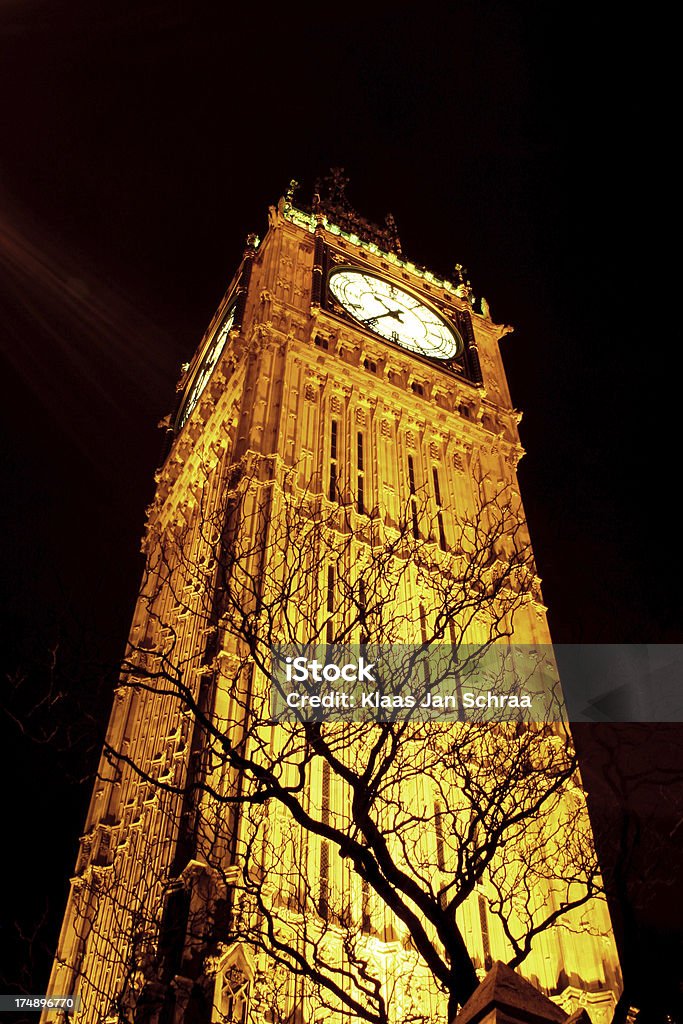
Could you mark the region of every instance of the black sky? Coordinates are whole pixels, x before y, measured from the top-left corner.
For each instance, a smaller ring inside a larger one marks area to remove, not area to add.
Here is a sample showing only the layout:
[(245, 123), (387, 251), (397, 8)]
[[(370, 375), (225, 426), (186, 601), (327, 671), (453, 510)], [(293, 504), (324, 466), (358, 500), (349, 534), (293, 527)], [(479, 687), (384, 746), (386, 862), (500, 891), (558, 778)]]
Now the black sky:
[[(351, 180), (350, 196), (360, 213), (379, 222), (392, 210), (408, 257), (446, 275), (457, 261), (467, 265), (477, 294), (487, 296), (495, 320), (516, 326), (502, 346), (514, 402), (523, 411), (521, 481), (554, 638), (563, 642), (681, 642), (680, 556), (677, 533), (679, 344), (667, 286), (667, 238), (674, 193), (668, 155), (671, 127), (666, 39), (673, 30), (648, 10), (631, 18), (599, 6), (509, 2), (433, 4), (320, 5), (310, 11), (199, 3), (94, 4), (4, 0), (0, 5), (0, 268), (4, 400), (2, 405), (7, 654), (8, 671), (34, 673), (57, 642), (82, 691), (122, 650), (140, 572), (139, 541), (161, 444), (156, 424), (172, 408), (180, 363), (190, 358), (240, 258), (247, 232), (265, 232), (267, 207), (298, 177), (304, 198), (330, 166), (343, 166)], [(8, 820), (34, 820), (15, 840), (23, 863), (32, 867), (36, 823), (62, 800), (65, 820), (49, 832), (50, 865), (44, 872), (48, 916), (59, 917), (88, 790), (62, 781), (65, 759), (29, 749), (9, 724), (6, 757)], [(655, 913), (652, 926), (663, 948), (676, 949), (675, 915), (670, 906)], [(8, 897), (2, 932), (11, 940), (16, 900)], [(93, 715), (106, 718), (109, 697), (93, 696)], [(40, 914), (42, 890), (25, 913)]]

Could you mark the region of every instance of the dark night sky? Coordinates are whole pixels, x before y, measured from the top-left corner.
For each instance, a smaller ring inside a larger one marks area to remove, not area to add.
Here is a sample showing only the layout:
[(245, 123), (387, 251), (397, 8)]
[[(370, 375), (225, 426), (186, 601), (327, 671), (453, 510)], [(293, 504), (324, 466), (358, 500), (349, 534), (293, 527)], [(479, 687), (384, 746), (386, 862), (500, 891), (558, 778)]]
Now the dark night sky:
[[(65, 675), (74, 670), (82, 693), (92, 666), (113, 665), (121, 651), (140, 574), (139, 541), (162, 441), (155, 425), (171, 409), (180, 363), (190, 358), (237, 264), (248, 231), (265, 232), (267, 207), (298, 177), (307, 197), (315, 177), (334, 165), (346, 168), (356, 209), (372, 220), (394, 212), (408, 258), (446, 275), (456, 262), (467, 264), (476, 292), (489, 298), (494, 319), (517, 328), (502, 344), (514, 401), (524, 411), (522, 485), (554, 638), (564, 642), (678, 642), (682, 639), (677, 526), (677, 347), (665, 283), (664, 237), (673, 191), (667, 171), (667, 62), (661, 51), (670, 26), (584, 6), (515, 2), (322, 6), (307, 14), (290, 9), (237, 16), (224, 5), (151, 2), (109, 5), (5, 0), (0, 4), (0, 267), (1, 344), (5, 397), (2, 406), (6, 607), (8, 671), (37, 672), (58, 640)], [(89, 788), (63, 781), (65, 759), (32, 748), (7, 724), (7, 819), (34, 821), (16, 836), (15, 855), (30, 869), (36, 824), (62, 802), (64, 821), (49, 829), (50, 861), (23, 912), (27, 923), (47, 906), (49, 921), (59, 917)], [(654, 942), (673, 950), (676, 920), (670, 905), (654, 913)], [(9, 895), (1, 927), (11, 941), (16, 898)], [(109, 707), (93, 683), (92, 713), (103, 720)]]

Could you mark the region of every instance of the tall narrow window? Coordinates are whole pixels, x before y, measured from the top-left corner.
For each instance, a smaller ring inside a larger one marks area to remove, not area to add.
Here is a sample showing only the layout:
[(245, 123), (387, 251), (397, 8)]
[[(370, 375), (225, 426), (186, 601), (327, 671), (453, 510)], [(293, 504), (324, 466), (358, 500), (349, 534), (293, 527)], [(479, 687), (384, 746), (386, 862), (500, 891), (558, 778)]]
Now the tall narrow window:
[(246, 1024), (248, 1018), (250, 981), (235, 963), (223, 971), (220, 981), (219, 1008), (221, 1019), (232, 1024)]
[(437, 507), (437, 521), (438, 525), (440, 546), (442, 550), (446, 551), (447, 547), (442, 506), (441, 495), (437, 468), (433, 467), (434, 494)]
[(357, 504), (359, 513), (363, 515), (365, 511), (364, 504), (365, 491), (364, 484), (364, 459), (363, 434), (358, 431), (357, 438)]
[(459, 666), (458, 645), (455, 624), (451, 619), (449, 622), (449, 632), (451, 645), (453, 673), (455, 680), (455, 687), (458, 704), (458, 717), (462, 722), (465, 718), (462, 696), (461, 675)]
[[(321, 839), (320, 852), (319, 892), (318, 909), (321, 918), (327, 921), (329, 914), (329, 844), (327, 840)], [(330, 764), (323, 760), (321, 780), (321, 820), (324, 825), (329, 824), (330, 816)]]
[(366, 591), (365, 582), (361, 579), (358, 585), (358, 614), (360, 630), (360, 637), (359, 641), (361, 646), (368, 644), (367, 627), (366, 596)]
[(480, 923), (481, 927), (484, 957), (484, 966), (487, 971), (491, 969), (492, 965), (488, 920), (488, 910), (485, 897), (480, 893), (478, 897)]
[(435, 497), (437, 506), (441, 508), (441, 499), (440, 488), (439, 484), (438, 471), (436, 467), (433, 467), (433, 474)]
[(408, 468), (410, 495), (412, 523), (412, 531), (414, 539), (419, 539), (419, 529), (417, 507), (414, 464), (412, 456), (408, 456)]
[(409, 480), (410, 494), (414, 495), (416, 491), (415, 484), (414, 462), (412, 456), (408, 455), (408, 468)]
[(364, 934), (370, 934), (372, 930), (372, 922), (370, 910), (370, 892), (369, 885), (366, 879), (362, 879), (361, 888), (361, 912), (362, 916), (361, 929)]
[(320, 851), (320, 869), (319, 888), (318, 913), (323, 920), (327, 920), (329, 915), (329, 844), (327, 840), (321, 840)]
[(329, 824), (330, 816), (330, 767), (329, 762), (325, 760), (322, 765), (321, 786), (321, 819), (324, 824)]
[(445, 866), (444, 844), (443, 829), (443, 807), (437, 802), (435, 805), (435, 827), (436, 847), (437, 865), (440, 871), (445, 871)]
[(419, 615), (421, 636), (421, 640), (422, 644), (427, 644), (427, 621), (426, 614), (424, 606), (421, 603), (419, 606)]
[(447, 544), (446, 540), (443, 516), (442, 510), (439, 510), (437, 514), (437, 518), (439, 533), (439, 537), (440, 547), (442, 551), (447, 551)]
[(327, 600), (326, 607), (328, 612), (331, 613), (334, 611), (334, 595), (335, 573), (334, 566), (330, 565), (328, 568), (327, 581)]
[[(428, 625), (426, 612), (424, 607), (420, 602), (419, 609), (419, 614), (421, 641), (427, 655), (428, 655)], [(428, 656), (423, 659), (423, 668), (425, 692), (431, 691), (431, 676)]]
[(330, 457), (329, 492), (329, 501), (338, 501), (337, 489), (338, 471), (338, 425), (337, 421), (332, 421), (331, 426)]
[(326, 642), (332, 645), (334, 638), (334, 624), (332, 618), (335, 608), (335, 571), (334, 566), (330, 565), (327, 572), (327, 586), (326, 609), (328, 613), (328, 619), (326, 629)]

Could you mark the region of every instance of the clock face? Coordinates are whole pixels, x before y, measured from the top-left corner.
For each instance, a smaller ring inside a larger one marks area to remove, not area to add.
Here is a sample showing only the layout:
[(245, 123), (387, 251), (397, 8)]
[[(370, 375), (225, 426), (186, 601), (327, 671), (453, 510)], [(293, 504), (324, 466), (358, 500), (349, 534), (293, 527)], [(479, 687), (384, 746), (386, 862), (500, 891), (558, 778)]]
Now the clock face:
[(236, 308), (234, 304), (224, 318), (213, 337), (189, 386), (178, 418), (177, 431), (181, 430), (195, 407), (212, 374), (225, 346), (229, 333), (232, 328), (235, 318)]
[(356, 269), (346, 268), (333, 271), (329, 280), (329, 288), (332, 294), (359, 324), (388, 340), (393, 341), (408, 350), (431, 358), (450, 359), (462, 353), (463, 345), (461, 337), (435, 310), (425, 304), (413, 294), (402, 290), (389, 281)]

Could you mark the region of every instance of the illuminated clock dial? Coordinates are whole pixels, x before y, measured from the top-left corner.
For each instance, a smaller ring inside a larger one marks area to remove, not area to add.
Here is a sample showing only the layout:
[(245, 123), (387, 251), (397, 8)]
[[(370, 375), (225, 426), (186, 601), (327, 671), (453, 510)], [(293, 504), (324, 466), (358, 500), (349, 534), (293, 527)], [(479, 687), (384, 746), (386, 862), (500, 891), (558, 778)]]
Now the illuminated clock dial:
[(342, 268), (332, 272), (329, 281), (329, 288), (332, 294), (350, 315), (362, 326), (410, 351), (433, 358), (451, 359), (462, 353), (463, 345), (461, 337), (434, 309), (426, 305), (414, 295), (399, 288), (389, 281), (364, 271), (351, 268)]
[(235, 306), (233, 305), (224, 318), (216, 332), (213, 336), (189, 385), (178, 419), (177, 429), (181, 430), (191, 414), (207, 384), (224, 349), (229, 333), (233, 326), (235, 318)]

